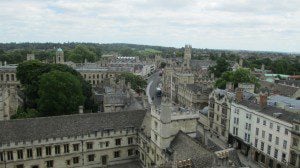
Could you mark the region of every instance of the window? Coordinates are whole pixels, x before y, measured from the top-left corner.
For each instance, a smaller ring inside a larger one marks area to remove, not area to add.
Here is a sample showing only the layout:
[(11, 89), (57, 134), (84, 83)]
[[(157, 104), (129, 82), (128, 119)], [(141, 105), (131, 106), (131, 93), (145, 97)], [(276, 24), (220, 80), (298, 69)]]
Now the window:
[(260, 118), (257, 118), (257, 123), (260, 123)]
[(90, 162), (94, 161), (95, 155), (93, 154), (89, 155), (88, 156), (88, 162)]
[(285, 129), (285, 134), (288, 135), (288, 129)]
[(273, 129), (273, 123), (270, 123), (269, 128), (272, 129)]
[(79, 157), (73, 157), (73, 164), (78, 164), (79, 162)]
[(18, 150), (17, 153), (18, 159), (23, 159), (23, 150)]
[(33, 157), (32, 150), (33, 149), (27, 149), (27, 158), (32, 158)]
[(259, 128), (256, 128), (256, 134), (258, 137), (259, 133)]
[(265, 138), (265, 131), (263, 129), (262, 134), (262, 138)]
[(66, 160), (66, 164), (69, 165), (70, 165), (70, 160)]
[(282, 162), (284, 162), (285, 164), (286, 160), (286, 154), (284, 153), (282, 153)]
[(128, 156), (132, 156), (133, 154), (133, 149), (129, 149), (128, 152)]
[(278, 151), (279, 150), (275, 149), (274, 154), (274, 158), (276, 158), (277, 160), (278, 155)]
[(46, 153), (47, 157), (49, 155), (51, 155), (51, 146), (47, 146), (46, 149)]
[(279, 145), (279, 137), (276, 137), (275, 144), (278, 145)]
[(247, 137), (248, 137), (246, 132), (244, 135), (244, 141), (247, 141)]
[(266, 126), (266, 120), (263, 120), (263, 125)]
[(69, 144), (64, 144), (64, 153), (69, 153)]
[(280, 126), (277, 125), (277, 131), (280, 132)]
[(287, 147), (287, 141), (285, 139), (283, 142), (283, 148), (286, 149)]
[(36, 148), (36, 155), (37, 157), (41, 157), (42, 155), (42, 149), (43, 148), (40, 147)]
[(268, 139), (269, 142), (273, 141), (272, 140), (272, 134), (269, 134)]
[(235, 124), (239, 124), (239, 118), (237, 118), (237, 123)]
[(79, 151), (79, 144), (73, 144), (73, 150), (75, 151)]
[(154, 122), (155, 127), (156, 131), (158, 127), (158, 124), (155, 120)]
[(58, 154), (60, 154), (60, 145), (56, 145), (55, 148), (55, 152), (56, 156)]
[(0, 162), (3, 161), (4, 161), (4, 153), (2, 152), (0, 152)]
[(255, 139), (255, 147), (257, 148), (258, 143), (258, 139)]
[(264, 151), (264, 142), (261, 142), (261, 151)]
[(13, 152), (11, 151), (7, 151), (7, 160), (13, 160), (14, 159), (13, 156)]
[(268, 145), (267, 152), (268, 155), (270, 155), (271, 151), (271, 147), (272, 146)]
[(293, 146), (296, 146), (297, 148), (298, 144), (298, 139), (297, 138), (293, 138), (292, 140)]
[(109, 147), (109, 141), (106, 141), (105, 143), (106, 147)]
[(114, 154), (114, 158), (116, 158), (120, 157), (120, 151), (115, 151)]
[(133, 144), (133, 139), (134, 138), (130, 137), (128, 139), (128, 144)]
[(155, 141), (157, 141), (158, 137), (155, 133)]
[(93, 149), (93, 142), (88, 142), (86, 143), (87, 147), (88, 150)]
[(116, 146), (120, 146), (121, 144), (121, 139), (119, 138), (120, 139), (115, 139), (115, 144)]
[(46, 164), (47, 168), (52, 168), (54, 164), (52, 163), (55, 161), (51, 160), (50, 161), (46, 161)]

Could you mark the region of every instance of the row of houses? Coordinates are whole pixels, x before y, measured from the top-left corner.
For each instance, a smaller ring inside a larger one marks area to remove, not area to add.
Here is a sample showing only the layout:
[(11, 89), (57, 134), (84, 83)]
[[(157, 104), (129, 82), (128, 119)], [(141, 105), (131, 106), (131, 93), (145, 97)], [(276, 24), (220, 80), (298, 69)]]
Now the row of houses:
[(285, 107), (281, 108), (271, 103), (273, 99), (268, 101), (268, 94), (266, 93), (255, 94), (239, 88), (234, 91), (216, 89), (209, 95), (209, 107), (207, 111), (207, 116), (203, 115), (205, 119), (200, 120), (208, 131), (224, 142), (228, 143), (233, 147), (241, 150), (244, 155), (249, 157), (263, 167), (275, 167), (277, 168), (290, 166), (293, 167), (300, 167), (300, 116), (298, 112), (293, 110), (286, 110)]

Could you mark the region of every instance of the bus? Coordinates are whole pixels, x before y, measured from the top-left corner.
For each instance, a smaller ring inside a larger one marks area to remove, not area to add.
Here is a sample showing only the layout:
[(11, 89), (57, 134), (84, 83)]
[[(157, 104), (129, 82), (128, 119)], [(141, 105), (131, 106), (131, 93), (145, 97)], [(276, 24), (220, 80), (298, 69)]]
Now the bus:
[(156, 95), (157, 97), (161, 97), (162, 96), (162, 92), (161, 88), (157, 87), (156, 90)]

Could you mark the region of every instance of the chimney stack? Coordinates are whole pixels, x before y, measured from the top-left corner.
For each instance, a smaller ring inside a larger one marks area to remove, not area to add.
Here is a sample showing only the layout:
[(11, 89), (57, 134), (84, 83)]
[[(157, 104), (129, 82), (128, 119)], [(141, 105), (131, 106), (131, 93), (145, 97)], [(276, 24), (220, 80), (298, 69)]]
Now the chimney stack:
[(83, 114), (83, 106), (79, 106), (79, 114)]
[(237, 102), (241, 102), (243, 99), (243, 89), (241, 88), (237, 88), (236, 93), (236, 100)]
[(267, 101), (268, 97), (267, 93), (260, 93), (260, 97), (259, 104), (261, 109), (263, 109), (267, 107)]

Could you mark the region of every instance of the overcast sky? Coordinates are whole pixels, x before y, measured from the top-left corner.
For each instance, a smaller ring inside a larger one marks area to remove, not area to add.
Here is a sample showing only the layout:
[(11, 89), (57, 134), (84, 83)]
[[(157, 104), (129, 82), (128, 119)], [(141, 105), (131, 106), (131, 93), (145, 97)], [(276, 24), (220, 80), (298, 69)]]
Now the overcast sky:
[(190, 44), (194, 47), (199, 48), (230, 49), (237, 49), (275, 51), (300, 52), (300, 0), (0, 0), (0, 42), (71, 42), (130, 43), (169, 46), (180, 47), (186, 44)]

